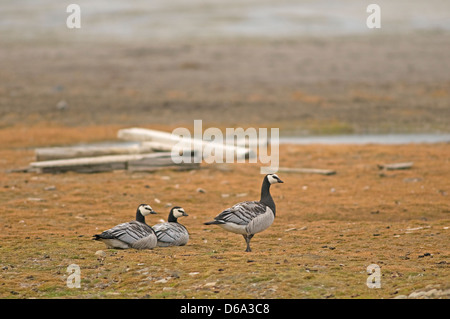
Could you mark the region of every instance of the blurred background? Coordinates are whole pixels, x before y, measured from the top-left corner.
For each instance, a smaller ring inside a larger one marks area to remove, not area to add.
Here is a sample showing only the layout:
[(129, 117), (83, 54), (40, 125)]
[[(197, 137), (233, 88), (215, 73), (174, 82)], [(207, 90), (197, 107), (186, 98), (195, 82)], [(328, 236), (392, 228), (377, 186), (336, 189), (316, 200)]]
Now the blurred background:
[(193, 119), (202, 119), (205, 126), (278, 126), (282, 135), (313, 135), (417, 133), (450, 133), (450, 2), (442, 0), (418, 1), (375, 1), (381, 8), (381, 29), (368, 29), (366, 7), (374, 1), (253, 0), (207, 1), (120, 0), (74, 1), (81, 7), (81, 29), (68, 29), (66, 25), (68, 1), (3, 0), (0, 5), (0, 127), (52, 125), (73, 126), (110, 125), (165, 125), (169, 127), (193, 125)]

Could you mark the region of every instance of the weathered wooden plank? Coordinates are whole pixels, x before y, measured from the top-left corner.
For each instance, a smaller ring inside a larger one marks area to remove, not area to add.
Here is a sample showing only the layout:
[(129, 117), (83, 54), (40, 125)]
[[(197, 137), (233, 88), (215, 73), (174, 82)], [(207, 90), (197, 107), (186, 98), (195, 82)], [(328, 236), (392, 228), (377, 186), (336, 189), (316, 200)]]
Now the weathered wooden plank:
[(328, 175), (332, 175), (336, 174), (336, 171), (334, 170), (323, 169), (307, 168), (294, 168), (280, 167), (278, 170), (278, 172), (289, 173), (302, 173), (315, 174)]
[(151, 145), (141, 144), (136, 144), (134, 145), (126, 145), (122, 146), (114, 145), (95, 145), (77, 146), (57, 147), (39, 148), (35, 150), (36, 161), (44, 161), (62, 159), (80, 158), (87, 157), (91, 157), (113, 155), (142, 154), (153, 153), (155, 148)]
[(238, 159), (243, 158), (249, 158), (255, 154), (250, 149), (243, 147), (221, 143), (215, 142), (210, 142), (197, 139), (185, 138), (166, 132), (141, 128), (130, 128), (128, 129), (123, 129), (118, 131), (118, 138), (129, 141), (138, 141), (143, 142), (148, 141), (161, 143), (169, 147), (176, 146), (180, 149), (203, 150), (207, 147), (216, 150), (216, 154), (224, 154), (231, 153), (235, 155)]
[(37, 169), (44, 173), (57, 173), (70, 171), (74, 171), (84, 173), (92, 173), (109, 171), (114, 170), (125, 170), (131, 167), (131, 170), (137, 170), (139, 166), (141, 170), (152, 167), (181, 166), (186, 164), (174, 164), (171, 158), (171, 153), (168, 152), (160, 153), (124, 155), (115, 155), (92, 157), (46, 161), (34, 162), (29, 165), (33, 169)]
[(409, 169), (413, 166), (413, 162), (403, 162), (405, 163), (401, 163), (383, 164), (378, 164), (378, 168), (380, 169), (391, 170), (396, 170)]

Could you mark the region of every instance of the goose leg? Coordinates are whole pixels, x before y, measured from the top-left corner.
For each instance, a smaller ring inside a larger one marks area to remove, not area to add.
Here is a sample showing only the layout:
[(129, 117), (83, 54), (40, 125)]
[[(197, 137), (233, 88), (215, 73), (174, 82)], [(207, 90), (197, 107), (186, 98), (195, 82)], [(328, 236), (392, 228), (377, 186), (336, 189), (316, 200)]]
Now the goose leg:
[(250, 243), (250, 241), (254, 235), (252, 234), (248, 234), (250, 235), (243, 235), (243, 236), (245, 240), (247, 245), (246, 252), (251, 252)]

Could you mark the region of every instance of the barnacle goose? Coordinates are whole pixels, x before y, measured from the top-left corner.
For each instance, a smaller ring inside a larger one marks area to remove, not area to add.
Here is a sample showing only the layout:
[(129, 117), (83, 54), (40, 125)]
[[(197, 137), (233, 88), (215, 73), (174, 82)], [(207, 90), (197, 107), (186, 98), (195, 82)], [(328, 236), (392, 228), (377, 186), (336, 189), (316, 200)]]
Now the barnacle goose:
[(150, 206), (146, 204), (142, 204), (138, 206), (136, 213), (136, 220), (129, 222), (120, 224), (99, 234), (94, 234), (92, 240), (99, 240), (105, 243), (108, 248), (115, 248), (126, 249), (130, 248), (141, 249), (151, 249), (157, 246), (157, 238), (153, 229), (145, 223), (145, 216), (152, 214), (156, 214)]
[(153, 228), (157, 236), (158, 241), (157, 244), (158, 247), (176, 246), (181, 246), (186, 245), (189, 239), (189, 234), (186, 228), (178, 222), (178, 218), (184, 216), (188, 216), (184, 210), (184, 209), (178, 206), (174, 206), (171, 210), (168, 217), (168, 222), (160, 223), (153, 226)]
[(260, 201), (247, 201), (236, 204), (230, 208), (227, 209), (215, 217), (213, 221), (203, 223), (206, 225), (214, 224), (219, 226), (228, 231), (239, 234), (242, 234), (247, 244), (246, 252), (251, 252), (250, 241), (255, 234), (263, 231), (269, 227), (273, 222), (275, 217), (276, 211), (275, 204), (270, 193), (270, 185), (276, 183), (284, 183), (276, 174), (269, 174), (265, 176), (262, 184)]

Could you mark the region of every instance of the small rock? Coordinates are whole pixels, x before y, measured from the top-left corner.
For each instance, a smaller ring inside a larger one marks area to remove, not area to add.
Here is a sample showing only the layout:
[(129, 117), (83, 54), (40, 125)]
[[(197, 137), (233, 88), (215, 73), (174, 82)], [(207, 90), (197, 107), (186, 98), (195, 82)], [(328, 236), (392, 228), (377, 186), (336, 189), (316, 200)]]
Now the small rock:
[(102, 250), (99, 250), (95, 252), (95, 255), (100, 257), (104, 258), (106, 257), (106, 253)]
[(422, 181), (422, 178), (405, 178), (404, 177), (403, 182), (408, 183), (413, 183)]
[(165, 277), (167, 278), (163, 278), (159, 280), (155, 281), (155, 283), (167, 283), (170, 278), (171, 277)]
[(199, 274), (199, 272), (193, 272), (189, 273), (190, 276), (194, 276)]
[(58, 102), (56, 106), (57, 109), (62, 111), (63, 110), (67, 109), (69, 107), (68, 103), (64, 100), (62, 100)]
[(217, 282), (209, 282), (205, 284), (204, 287), (211, 287), (215, 286)]
[(197, 190), (195, 190), (199, 193), (206, 193), (206, 191), (202, 188), (197, 188)]
[(421, 298), (427, 293), (423, 291), (418, 291), (420, 292), (414, 292), (409, 295), (408, 298)]
[(154, 199), (154, 201), (158, 204), (162, 202), (157, 198)]
[(48, 186), (43, 189), (47, 191), (52, 191), (56, 190), (56, 187), (53, 185), (49, 186)]

